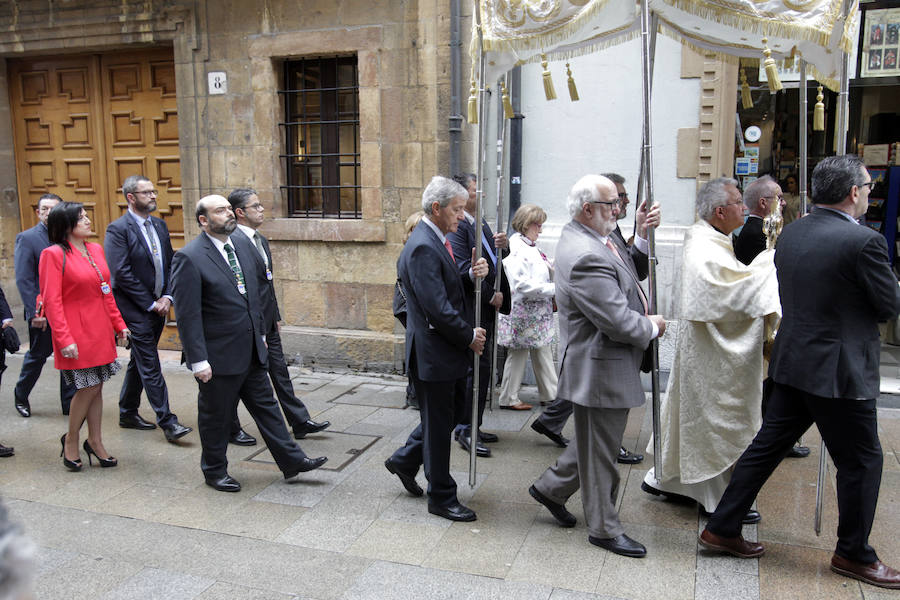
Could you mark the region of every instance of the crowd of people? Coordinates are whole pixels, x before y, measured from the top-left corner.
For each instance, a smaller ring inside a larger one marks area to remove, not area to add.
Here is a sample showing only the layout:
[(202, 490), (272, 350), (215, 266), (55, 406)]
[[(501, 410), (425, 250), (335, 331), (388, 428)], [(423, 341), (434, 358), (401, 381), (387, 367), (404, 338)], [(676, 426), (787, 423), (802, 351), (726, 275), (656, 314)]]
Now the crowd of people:
[[(201, 466), (206, 484), (220, 491), (237, 492), (241, 485), (227, 473), (226, 445), (254, 445), (258, 441), (243, 430), (237, 416), (237, 401), (243, 400), (286, 480), (323, 465), (326, 457), (308, 458), (294, 440), (326, 429), (331, 423), (314, 421), (291, 385), (278, 331), (280, 318), (273, 283), (273, 263), (267, 240), (257, 230), (264, 220), (264, 210), (254, 190), (239, 187), (226, 198), (215, 195), (201, 198), (195, 211), (202, 233), (175, 255), (165, 221), (153, 216), (159, 195), (148, 178), (135, 174), (121, 184), (128, 211), (108, 226), (103, 246), (88, 241), (94, 234), (85, 206), (48, 193), (38, 200), (37, 225), (17, 235), (14, 258), (17, 286), (23, 301), (30, 342), (14, 392), (14, 405), (21, 418), (31, 418), (29, 396), (50, 354), (60, 372), (61, 413), (68, 416), (68, 430), (60, 437), (62, 463), (70, 472), (83, 470), (82, 448), (92, 466), (95, 458), (100, 467), (115, 467), (119, 464), (102, 443), (102, 386), (122, 368), (117, 359), (116, 340), (131, 350), (119, 397), (119, 427), (140, 430), (161, 429), (167, 441), (174, 444), (192, 432), (171, 410), (157, 347), (173, 304), (179, 308), (178, 326), (186, 363), (198, 381), (198, 425), (202, 449)], [(155, 423), (145, 420), (138, 412), (142, 391), (155, 413)], [(0, 290), (0, 315), (5, 330), (13, 320), (7, 301)], [(14, 448), (0, 445), (0, 456), (13, 456)], [(79, 447), (81, 428), (87, 421), (87, 436)]]
[[(881, 562), (869, 542), (883, 467), (875, 404), (879, 389), (879, 323), (900, 314), (900, 289), (882, 236), (856, 222), (866, 211), (872, 180), (861, 160), (851, 155), (823, 159), (812, 172), (812, 212), (794, 215), (777, 240), (761, 221), (788, 205), (779, 184), (765, 176), (741, 191), (734, 179), (720, 178), (704, 184), (697, 195), (697, 222), (686, 232), (675, 313), (677, 328), (674, 361), (661, 407), (658, 467), (647, 471), (641, 489), (669, 501), (695, 504), (710, 517), (698, 540), (702, 547), (747, 559), (763, 555), (763, 545), (743, 539), (740, 527), (764, 518), (752, 506), (760, 489), (784, 457), (810, 454), (796, 441), (815, 422), (837, 468), (838, 538), (830, 569), (880, 587), (900, 588), (900, 573)], [(530, 425), (563, 450), (527, 490), (562, 527), (574, 527), (578, 521), (565, 504), (579, 489), (590, 544), (627, 557), (644, 558), (648, 548), (628, 535), (618, 515), (619, 463), (635, 464), (644, 459), (621, 445), (630, 411), (646, 402), (640, 374), (648, 369), (651, 342), (667, 333), (667, 318), (655, 313), (640, 282), (648, 276), (648, 231), (660, 225), (660, 207), (642, 202), (635, 211), (635, 236), (626, 241), (618, 225), (630, 205), (623, 177), (587, 174), (572, 185), (565, 203), (569, 214), (552, 261), (537, 245), (547, 214), (533, 203), (521, 206), (512, 218), (513, 235), (494, 231), (476, 216), (477, 179), (472, 175), (433, 178), (422, 193), (421, 211), (410, 216), (398, 263), (394, 311), (406, 329), (407, 398), (420, 409), (420, 423), (383, 465), (413, 497), (426, 495), (415, 476), (424, 466), (428, 512), (453, 521), (476, 521), (475, 511), (460, 502), (450, 468), (451, 441), (486, 458), (498, 436), (481, 428), (491, 374), (493, 337), (508, 350), (498, 403), (503, 410), (533, 410), (517, 396), (530, 355), (544, 411)], [(328, 458), (309, 458), (294, 441), (330, 426), (315, 422), (291, 386), (280, 342), (271, 250), (258, 230), (265, 213), (253, 189), (203, 197), (195, 208), (201, 234), (174, 254), (165, 222), (153, 216), (157, 195), (150, 180), (136, 175), (122, 184), (129, 211), (107, 228), (105, 247), (87, 241), (93, 233), (84, 207), (49, 194), (38, 201), (38, 225), (16, 237), (16, 278), (25, 308), (30, 344), (14, 394), (16, 411), (30, 418), (28, 396), (51, 352), (60, 374), (60, 401), (70, 425), (61, 438), (63, 466), (72, 471), (82, 470), (81, 449), (104, 468), (119, 464), (104, 446), (101, 433), (102, 387), (119, 369), (114, 339), (130, 344), (131, 355), (119, 397), (120, 427), (161, 430), (171, 443), (192, 432), (170, 410), (156, 346), (173, 304), (186, 364), (198, 382), (198, 423), (205, 483), (220, 491), (237, 492), (241, 485), (227, 473), (227, 444), (256, 444), (237, 419), (237, 402), (243, 401), (285, 478), (320, 467)], [(142, 390), (156, 414), (155, 425), (137, 414)], [(0, 291), (0, 319), (5, 330), (13, 320), (8, 305)], [(574, 443), (561, 435), (573, 414)], [(559, 323), (557, 367), (550, 352)], [(481, 319), (476, 323), (474, 301), (481, 297)], [(480, 380), (473, 394), (476, 355)], [(12, 455), (14, 449), (0, 445), (0, 456)], [(78, 445), (85, 420), (88, 436)]]

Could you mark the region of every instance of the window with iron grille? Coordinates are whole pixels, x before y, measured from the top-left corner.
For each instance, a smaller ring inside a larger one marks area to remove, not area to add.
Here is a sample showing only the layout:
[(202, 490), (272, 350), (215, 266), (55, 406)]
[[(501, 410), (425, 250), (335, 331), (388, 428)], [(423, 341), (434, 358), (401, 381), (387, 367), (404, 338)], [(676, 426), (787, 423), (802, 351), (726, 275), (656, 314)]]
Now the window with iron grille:
[(359, 115), (357, 56), (343, 56), (285, 61), (284, 69), (284, 88), (281, 92), (285, 107), (285, 121), (282, 125), (285, 135), (285, 154), (280, 156), (285, 161), (286, 185), (282, 186), (287, 196), (288, 216), (306, 218), (361, 218)]

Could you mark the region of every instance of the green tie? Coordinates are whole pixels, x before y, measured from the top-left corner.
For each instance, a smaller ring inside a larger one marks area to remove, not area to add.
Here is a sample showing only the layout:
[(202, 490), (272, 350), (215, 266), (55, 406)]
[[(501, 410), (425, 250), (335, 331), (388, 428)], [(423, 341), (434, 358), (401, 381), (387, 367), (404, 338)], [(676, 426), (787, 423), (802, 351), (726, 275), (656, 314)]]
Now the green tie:
[(246, 289), (244, 283), (244, 277), (241, 269), (238, 263), (233, 248), (228, 244), (224, 245), (230, 267), (233, 272), (238, 285), (238, 289), (241, 294), (246, 294)]

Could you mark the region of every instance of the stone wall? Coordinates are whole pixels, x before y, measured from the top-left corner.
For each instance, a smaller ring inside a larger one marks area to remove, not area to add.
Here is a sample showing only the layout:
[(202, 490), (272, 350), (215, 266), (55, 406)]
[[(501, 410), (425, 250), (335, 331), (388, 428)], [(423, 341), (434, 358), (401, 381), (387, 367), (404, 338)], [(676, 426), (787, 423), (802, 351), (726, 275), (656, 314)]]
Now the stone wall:
[[(268, 219), (262, 230), (271, 240), (279, 300), (286, 326), (283, 332), (286, 351), (300, 360), (376, 368), (402, 368), (402, 332), (389, 312), (404, 218), (419, 207), (421, 190), (433, 174), (447, 172), (449, 161), (450, 71), (449, 2), (434, 0), (270, 0), (261, 3), (242, 0), (102, 0), (53, 3), (24, 0), (0, 6), (0, 57), (78, 52), (104, 52), (123, 47), (169, 45), (174, 47), (185, 224), (188, 239), (198, 232), (192, 209), (200, 197), (212, 193), (226, 194), (236, 186), (257, 189)], [(351, 54), (358, 56), (361, 152), (362, 220), (287, 219), (282, 160), (283, 132), (278, 124), (285, 118), (278, 92), (284, 59)], [(1, 134), (10, 128), (5, 80), (0, 69), (0, 235), (0, 283), (11, 281), (12, 240), (19, 229), (12, 136)], [(225, 95), (208, 95), (207, 72), (226, 72), (228, 91)], [(460, 30), (468, 31), (468, 15)]]

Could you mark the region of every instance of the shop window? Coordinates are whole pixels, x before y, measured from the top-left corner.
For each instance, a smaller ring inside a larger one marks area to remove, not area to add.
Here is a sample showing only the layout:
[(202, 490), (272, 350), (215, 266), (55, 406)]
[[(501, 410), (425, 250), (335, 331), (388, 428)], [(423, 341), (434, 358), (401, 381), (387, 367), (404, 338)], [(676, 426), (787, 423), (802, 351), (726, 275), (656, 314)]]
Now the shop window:
[(281, 157), (285, 164), (286, 184), (282, 187), (287, 198), (288, 217), (361, 219), (359, 105), (357, 56), (351, 56), (311, 58), (285, 61), (282, 95), (285, 109), (284, 136), (284, 153)]

